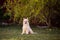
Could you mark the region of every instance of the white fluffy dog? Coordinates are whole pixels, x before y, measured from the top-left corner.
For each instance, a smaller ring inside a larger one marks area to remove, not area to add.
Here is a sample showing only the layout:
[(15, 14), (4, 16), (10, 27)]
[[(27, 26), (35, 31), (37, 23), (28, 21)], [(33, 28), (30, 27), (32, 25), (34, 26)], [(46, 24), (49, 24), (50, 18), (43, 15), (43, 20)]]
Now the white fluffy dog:
[(34, 33), (31, 28), (29, 24), (28, 18), (23, 18), (23, 22), (22, 33), (20, 34), (33, 34)]

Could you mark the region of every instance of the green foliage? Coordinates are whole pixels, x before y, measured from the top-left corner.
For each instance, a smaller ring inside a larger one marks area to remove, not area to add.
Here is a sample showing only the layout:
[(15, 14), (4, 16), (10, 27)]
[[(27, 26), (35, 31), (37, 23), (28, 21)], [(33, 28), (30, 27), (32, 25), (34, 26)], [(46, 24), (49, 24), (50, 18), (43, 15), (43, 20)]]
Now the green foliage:
[[(44, 4), (44, 0), (12, 0), (14, 1), (10, 0), (6, 0), (5, 5), (7, 9), (7, 10), (5, 11), (10, 13), (11, 16), (13, 12), (14, 16), (14, 20), (18, 21), (16, 20), (19, 18), (26, 17), (30, 18), (32, 17), (30, 16), (35, 17), (39, 14), (41, 9), (43, 8)], [(32, 13), (33, 13), (33, 14), (32, 15)]]
[[(50, 23), (47, 21), (51, 19), (49, 18), (53, 16), (50, 15), (52, 14), (50, 10), (51, 10), (52, 6), (54, 6), (56, 4), (57, 0), (6, 0), (4, 3), (5, 8), (6, 6), (6, 12), (10, 17), (11, 19), (13, 14), (13, 18), (14, 22), (16, 21), (20, 22), (20, 24), (23, 18), (24, 17), (28, 17), (30, 19), (28, 20), (35, 18), (33, 19), (37, 19), (33, 22), (38, 21), (39, 22), (43, 22)], [(38, 17), (39, 20), (37, 20)], [(20, 21), (18, 21), (18, 20), (19, 20)]]

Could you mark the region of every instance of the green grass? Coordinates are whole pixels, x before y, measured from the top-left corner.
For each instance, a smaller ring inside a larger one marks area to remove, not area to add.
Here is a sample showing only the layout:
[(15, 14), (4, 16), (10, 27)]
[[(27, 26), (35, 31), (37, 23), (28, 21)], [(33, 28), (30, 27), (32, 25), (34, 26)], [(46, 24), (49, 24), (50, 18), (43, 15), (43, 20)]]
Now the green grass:
[(54, 28), (39, 28), (35, 27), (33, 28), (32, 26), (33, 31), (37, 32), (37, 34), (31, 34), (25, 35), (27, 34), (21, 35), (21, 27), (19, 26), (3, 26), (1, 27), (0, 25), (0, 40), (60, 40), (60, 29)]

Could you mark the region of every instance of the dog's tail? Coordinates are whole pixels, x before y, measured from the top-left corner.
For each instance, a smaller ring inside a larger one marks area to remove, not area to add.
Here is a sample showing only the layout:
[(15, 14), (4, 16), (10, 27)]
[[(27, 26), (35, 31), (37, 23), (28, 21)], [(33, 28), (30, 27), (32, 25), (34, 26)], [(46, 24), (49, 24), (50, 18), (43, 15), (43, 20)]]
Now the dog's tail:
[(35, 34), (39, 34), (36, 32), (32, 33)]

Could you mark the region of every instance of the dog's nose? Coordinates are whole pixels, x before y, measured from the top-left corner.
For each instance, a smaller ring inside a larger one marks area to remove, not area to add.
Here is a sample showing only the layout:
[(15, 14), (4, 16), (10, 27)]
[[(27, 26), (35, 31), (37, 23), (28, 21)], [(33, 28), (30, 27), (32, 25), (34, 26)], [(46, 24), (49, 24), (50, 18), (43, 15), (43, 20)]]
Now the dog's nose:
[(27, 24), (27, 21), (24, 23)]

